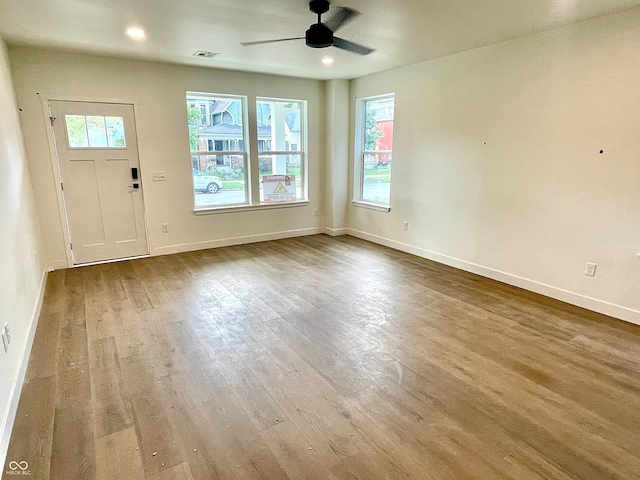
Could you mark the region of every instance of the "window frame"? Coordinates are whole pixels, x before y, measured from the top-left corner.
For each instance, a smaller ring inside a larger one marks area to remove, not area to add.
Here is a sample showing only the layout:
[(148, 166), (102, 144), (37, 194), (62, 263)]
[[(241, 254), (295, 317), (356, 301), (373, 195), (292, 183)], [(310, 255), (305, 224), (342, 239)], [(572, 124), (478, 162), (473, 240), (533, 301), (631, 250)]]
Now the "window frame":
[[(269, 203), (262, 203), (260, 196), (260, 186), (262, 180), (258, 167), (257, 171), (259, 186), (258, 190), (256, 194), (258, 205), (263, 206), (282, 206), (292, 204), (308, 203), (308, 185), (307, 144), (307, 101), (298, 99), (283, 98), (260, 96), (255, 96), (256, 118), (256, 139), (258, 139), (257, 112), (257, 106), (259, 102), (268, 102), (295, 103), (300, 105), (300, 136), (299, 143), (296, 150), (258, 150), (256, 161), (259, 162), (260, 157), (266, 157), (282, 155), (298, 155), (300, 158), (300, 176), (301, 198), (289, 202), (285, 202), (277, 204)], [(273, 121), (273, 116), (271, 112), (268, 117), (269, 118), (268, 125), (274, 128)], [(271, 147), (271, 141), (267, 141), (265, 145)]]
[[(187, 90), (185, 94), (185, 107), (190, 107), (193, 102), (191, 97), (196, 97), (195, 104), (199, 106), (198, 98), (205, 97), (221, 99), (240, 100), (242, 107), (242, 137), (233, 146), (238, 150), (212, 151), (191, 151), (191, 146), (189, 141), (190, 158), (205, 155), (228, 155), (243, 156), (244, 165), (245, 199), (244, 203), (235, 203), (201, 206), (197, 206), (195, 192), (193, 194), (193, 210), (196, 215), (202, 215), (240, 211), (295, 207), (308, 205), (308, 159), (307, 100), (252, 95), (252, 96), (222, 93), (202, 92)], [(297, 151), (278, 151), (274, 150), (258, 151), (258, 115), (257, 108), (258, 102), (285, 102), (296, 103), (300, 105), (300, 140)], [(300, 183), (301, 197), (293, 201), (278, 203), (263, 203), (260, 197), (262, 177), (259, 171), (259, 157), (274, 155), (298, 155), (300, 159)], [(193, 161), (189, 161), (190, 173), (193, 166)]]
[[(364, 179), (365, 166), (364, 164), (366, 155), (386, 155), (393, 156), (393, 146), (391, 150), (365, 150), (366, 120), (366, 106), (367, 102), (388, 99), (392, 99), (394, 106), (394, 123), (395, 121), (395, 112), (396, 96), (394, 91), (388, 93), (364, 97), (356, 99), (356, 115), (355, 136), (354, 169), (353, 199), (352, 204), (356, 206), (368, 208), (388, 213), (391, 209), (391, 194), (387, 204), (364, 199)], [(392, 171), (390, 170), (389, 192), (391, 192), (391, 181)]]
[[(192, 191), (194, 212), (204, 212), (214, 210), (244, 207), (251, 205), (250, 160), (250, 150), (248, 116), (248, 100), (247, 96), (230, 94), (221, 94), (206, 92), (185, 91), (185, 100), (189, 99), (192, 96), (197, 98), (228, 99), (232, 101), (240, 101), (242, 114), (242, 135), (243, 149), (218, 151), (192, 151), (189, 141), (190, 160), (190, 172), (193, 168), (193, 162), (192, 160), (194, 156), (240, 156), (243, 158), (244, 172), (244, 193), (245, 201), (240, 203), (234, 203), (222, 204), (219, 206), (199, 206), (196, 204), (195, 185), (192, 175)], [(200, 110), (199, 100), (196, 100), (196, 104)], [(185, 104), (188, 108), (191, 104), (186, 101)], [(214, 149), (215, 147), (215, 138), (214, 140)]]

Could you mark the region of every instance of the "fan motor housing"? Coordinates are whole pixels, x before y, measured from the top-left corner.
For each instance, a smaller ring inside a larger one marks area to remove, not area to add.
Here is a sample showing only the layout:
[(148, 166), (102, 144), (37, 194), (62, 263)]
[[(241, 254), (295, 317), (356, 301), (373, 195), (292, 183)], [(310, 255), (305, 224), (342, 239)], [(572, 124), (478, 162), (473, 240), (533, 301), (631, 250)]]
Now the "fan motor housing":
[(332, 46), (334, 40), (333, 36), (333, 32), (327, 27), (323, 24), (313, 24), (306, 32), (305, 38), (307, 46), (314, 48), (324, 48)]

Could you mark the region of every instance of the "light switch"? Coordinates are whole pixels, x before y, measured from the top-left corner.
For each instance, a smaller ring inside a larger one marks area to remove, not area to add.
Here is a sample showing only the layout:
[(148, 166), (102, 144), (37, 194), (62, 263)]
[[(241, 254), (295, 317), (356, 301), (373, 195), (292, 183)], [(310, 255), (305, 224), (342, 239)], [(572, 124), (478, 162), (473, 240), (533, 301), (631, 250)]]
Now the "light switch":
[(155, 182), (161, 181), (165, 181), (166, 180), (165, 173), (164, 171), (160, 171), (158, 172), (152, 172), (152, 180)]

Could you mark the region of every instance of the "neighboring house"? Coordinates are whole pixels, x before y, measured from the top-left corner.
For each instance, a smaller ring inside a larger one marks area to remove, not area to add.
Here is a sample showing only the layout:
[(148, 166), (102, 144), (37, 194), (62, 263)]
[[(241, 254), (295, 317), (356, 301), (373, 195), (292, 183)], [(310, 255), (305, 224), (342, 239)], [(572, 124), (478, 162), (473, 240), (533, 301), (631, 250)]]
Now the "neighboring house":
[(300, 110), (297, 109), (285, 114), (285, 138), (287, 146), (287, 150), (295, 151), (299, 151), (301, 147), (300, 142), (301, 138), (300, 121)]
[[(217, 100), (205, 97), (187, 97), (187, 106), (198, 109), (200, 113), (200, 119), (197, 131), (198, 139), (198, 150), (202, 152), (231, 151), (244, 151), (242, 116), (242, 107), (240, 101)], [(271, 127), (272, 109), (269, 102), (258, 102), (256, 110), (258, 117), (258, 152), (265, 152), (273, 151), (272, 145), (280, 144)], [(192, 156), (193, 168), (199, 171), (218, 170), (227, 171), (231, 173), (241, 166), (242, 160), (239, 156), (227, 155), (196, 155)], [(300, 113), (298, 109), (292, 109), (285, 113), (284, 149), (288, 151), (296, 151), (300, 149), (301, 140), (300, 123)]]

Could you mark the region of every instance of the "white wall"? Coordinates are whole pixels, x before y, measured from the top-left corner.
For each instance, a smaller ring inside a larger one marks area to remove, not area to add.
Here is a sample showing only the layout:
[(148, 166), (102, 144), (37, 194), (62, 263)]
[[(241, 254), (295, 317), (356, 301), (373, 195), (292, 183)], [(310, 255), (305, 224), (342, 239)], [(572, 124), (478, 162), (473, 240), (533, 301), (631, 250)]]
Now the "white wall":
[[(395, 129), (390, 214), (349, 206), (349, 225), (351, 233), (639, 323), (640, 319), (640, 213), (640, 8), (618, 14), (467, 52), (353, 80), (350, 99), (392, 92), (396, 92)], [(585, 262), (595, 262), (598, 266), (595, 278), (584, 276)], [(402, 232), (402, 221), (409, 221), (409, 231)]]
[[(66, 266), (64, 229), (58, 211), (56, 188), (46, 134), (48, 123), (39, 98), (43, 95), (89, 99), (117, 99), (135, 102), (151, 253), (155, 254), (320, 231), (322, 219), (312, 214), (317, 208), (325, 214), (325, 226), (332, 232), (347, 232), (626, 319), (640, 323), (640, 224), (640, 144), (639, 127), (640, 97), (636, 93), (640, 69), (637, 53), (640, 43), (640, 8), (547, 32), (351, 81), (351, 108), (355, 98), (393, 92), (397, 98), (391, 212), (385, 213), (352, 206), (344, 191), (353, 183), (341, 184), (344, 119), (344, 84), (199, 68), (14, 47), (10, 52), (31, 168), (42, 225), (47, 234), (45, 245), (49, 267)], [(265, 96), (306, 99), (309, 103), (310, 206), (297, 208), (197, 216), (193, 214), (184, 97), (185, 90)], [(149, 174), (157, 169), (166, 171), (167, 182), (151, 183)], [(583, 275), (586, 261), (598, 263), (596, 278)], [(169, 222), (171, 233), (162, 235), (160, 224)], [(353, 177), (353, 150), (347, 164)], [(402, 232), (402, 221), (409, 221), (409, 231)]]
[(39, 223), (35, 209), (35, 204), (23, 142), (18, 110), (16, 104), (9, 62), (4, 42), (0, 39), (0, 124), (0, 329), (9, 321), (12, 341), (6, 354), (0, 342), (0, 469), (4, 464), (9, 439), (33, 334), (39, 309), (45, 276), (44, 257), (41, 244)]
[[(134, 103), (140, 154), (142, 178), (151, 254), (158, 254), (237, 243), (254, 240), (320, 232), (320, 217), (314, 216), (314, 209), (320, 209), (323, 172), (321, 168), (324, 91), (320, 81), (236, 72), (41, 50), (24, 47), (11, 47), (10, 54), (19, 105), (23, 110), (22, 118), (29, 161), (31, 166), (43, 228), (47, 233), (45, 241), (46, 257), (50, 268), (61, 268), (67, 265), (64, 225), (60, 218), (57, 193), (47, 136), (48, 120), (43, 112), (41, 98), (50, 96), (97, 100), (121, 100)], [(193, 198), (185, 101), (185, 91), (221, 93), (247, 95), (252, 103), (256, 96), (299, 99), (308, 101), (309, 206), (207, 215), (194, 215)], [(151, 182), (151, 171), (166, 171), (166, 182)], [(162, 223), (169, 223), (170, 233), (162, 234)]]

